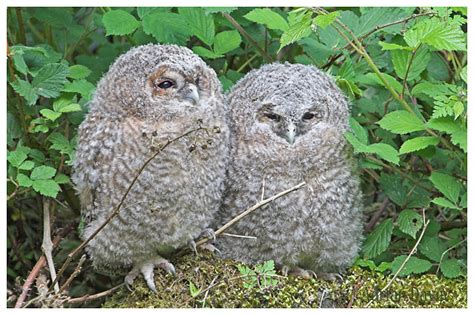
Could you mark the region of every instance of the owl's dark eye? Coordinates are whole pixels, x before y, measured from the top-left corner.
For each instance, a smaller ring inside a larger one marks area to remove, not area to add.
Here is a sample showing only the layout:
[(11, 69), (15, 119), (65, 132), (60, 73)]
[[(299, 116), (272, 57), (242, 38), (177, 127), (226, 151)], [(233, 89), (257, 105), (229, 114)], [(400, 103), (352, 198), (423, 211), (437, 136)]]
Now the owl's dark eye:
[(310, 120), (314, 118), (315, 118), (315, 114), (308, 112), (306, 113), (302, 116), (303, 121), (304, 120)]
[(172, 87), (176, 84), (175, 83), (169, 80), (165, 80), (158, 84), (158, 87), (162, 89), (167, 89)]
[(270, 119), (278, 122), (279, 121), (281, 117), (278, 115), (274, 113), (265, 113), (265, 116)]

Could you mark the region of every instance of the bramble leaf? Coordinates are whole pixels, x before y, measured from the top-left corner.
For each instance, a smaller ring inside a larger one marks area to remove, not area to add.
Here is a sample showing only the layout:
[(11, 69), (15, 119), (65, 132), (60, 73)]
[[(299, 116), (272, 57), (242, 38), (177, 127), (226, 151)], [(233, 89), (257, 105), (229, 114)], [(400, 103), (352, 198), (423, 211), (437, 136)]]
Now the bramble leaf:
[(393, 229), (393, 224), (392, 219), (386, 219), (376, 227), (374, 231), (369, 234), (362, 247), (362, 251), (365, 258), (373, 258), (385, 251), (390, 243), (390, 241)]

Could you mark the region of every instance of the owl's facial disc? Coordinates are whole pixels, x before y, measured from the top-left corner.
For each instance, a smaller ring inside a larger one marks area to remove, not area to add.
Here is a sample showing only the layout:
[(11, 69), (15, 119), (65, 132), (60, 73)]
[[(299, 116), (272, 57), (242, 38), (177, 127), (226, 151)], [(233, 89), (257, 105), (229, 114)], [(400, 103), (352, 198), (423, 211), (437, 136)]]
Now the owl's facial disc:
[(148, 81), (152, 91), (152, 97), (157, 100), (163, 101), (175, 99), (182, 101), (186, 101), (194, 105), (198, 105), (200, 98), (200, 93), (198, 85), (199, 83), (199, 78), (195, 79), (189, 76), (185, 76), (179, 72), (174, 71), (166, 67), (161, 67), (149, 77)]

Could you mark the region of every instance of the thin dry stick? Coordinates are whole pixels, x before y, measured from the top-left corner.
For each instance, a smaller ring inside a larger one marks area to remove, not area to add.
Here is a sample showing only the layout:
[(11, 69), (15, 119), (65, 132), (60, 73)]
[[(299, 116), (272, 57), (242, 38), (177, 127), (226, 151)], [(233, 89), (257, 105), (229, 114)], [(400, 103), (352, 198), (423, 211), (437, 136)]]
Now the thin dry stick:
[(468, 240), (466, 239), (464, 239), (454, 245), (443, 252), (440, 258), (440, 261), (437, 268), (436, 273), (437, 274), (439, 273), (440, 267), (445, 255), (450, 251), (458, 246), (464, 242)]
[(228, 233), (223, 232), (223, 233), (220, 234), (222, 235), (232, 237), (239, 238), (252, 239), (256, 239), (258, 238), (254, 236), (240, 235)]
[[(216, 236), (222, 233), (228, 228), (252, 212), (261, 207), (285, 195), (306, 185), (305, 181), (295, 186), (277, 194), (271, 197), (260, 201), (237, 216), (231, 220), (214, 232)], [(210, 238), (204, 238), (196, 242), (196, 246), (202, 245), (207, 242)]]
[(82, 266), (86, 259), (86, 255), (82, 255), (79, 262), (74, 271), (66, 281), (61, 287), (59, 291), (59, 294), (68, 288), (72, 282), (77, 276), (80, 273)]
[(126, 284), (122, 283), (110, 289), (96, 294), (90, 295), (86, 295), (81, 297), (73, 298), (69, 298), (66, 302), (66, 303), (73, 304), (82, 303), (98, 299), (109, 295), (113, 293)]
[(151, 161), (155, 159), (165, 148), (174, 142), (191, 134), (198, 131), (203, 130), (207, 131), (207, 128), (201, 127), (199, 127), (191, 130), (179, 136), (167, 141), (165, 144), (157, 148), (157, 151), (148, 159), (144, 163), (138, 171), (122, 197), (119, 203), (115, 209), (97, 229), (94, 233), (91, 234), (89, 238), (82, 242), (73, 252), (69, 253), (67, 258), (58, 273), (58, 276), (49, 289), (51, 291), (52, 286), (56, 284), (58, 278), (61, 277), (65, 270), (72, 260), (79, 252), (83, 250), (86, 245), (116, 216), (117, 216), (125, 200), (129, 193), (141, 174)]
[(258, 44), (232, 16), (227, 13), (222, 13), (223, 16), (241, 33), (257, 50), (261, 55), (267, 62), (271, 63), (274, 61), (273, 60)]
[[(53, 245), (51, 238), (50, 229), (50, 215), (51, 201), (49, 198), (45, 198), (43, 202), (43, 238), (42, 249), (47, 261), (51, 277), (51, 281), (56, 282), (56, 272), (52, 255)], [(58, 283), (55, 283), (54, 288), (55, 293), (59, 293), (59, 287)]]
[(412, 249), (409, 254), (398, 269), (392, 278), (382, 290), (371, 300), (364, 306), (366, 308), (372, 304), (376, 299), (380, 297), (382, 293), (390, 287), (406, 264), (411, 257), (415, 252), (424, 235), (430, 220), (425, 221), (425, 214), (423, 209), (423, 217), (424, 225), (421, 233), (416, 243)]

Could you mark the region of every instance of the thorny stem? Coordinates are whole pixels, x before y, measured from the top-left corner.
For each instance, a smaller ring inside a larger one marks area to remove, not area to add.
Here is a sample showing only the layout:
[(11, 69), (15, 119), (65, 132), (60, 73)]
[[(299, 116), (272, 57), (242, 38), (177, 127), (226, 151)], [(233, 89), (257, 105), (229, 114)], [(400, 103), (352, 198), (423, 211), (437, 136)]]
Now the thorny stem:
[(261, 55), (267, 62), (272, 63), (273, 61), (270, 55), (265, 52), (258, 44), (245, 30), (230, 14), (226, 13), (222, 13), (223, 16), (241, 33), (257, 50)]
[(61, 277), (65, 270), (76, 255), (83, 250), (88, 243), (99, 233), (103, 230), (115, 216), (117, 216), (125, 200), (129, 193), (141, 174), (151, 161), (152, 161), (167, 147), (174, 142), (193, 133), (198, 131), (203, 130), (207, 131), (207, 129), (200, 126), (172, 139), (168, 141), (160, 147), (157, 150), (150, 158), (148, 158), (140, 168), (125, 192), (116, 208), (97, 229), (94, 233), (93, 233), (84, 241), (69, 254), (66, 260), (59, 271), (57, 277), (48, 290), (51, 290), (52, 286), (56, 284), (57, 280)]

